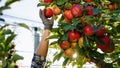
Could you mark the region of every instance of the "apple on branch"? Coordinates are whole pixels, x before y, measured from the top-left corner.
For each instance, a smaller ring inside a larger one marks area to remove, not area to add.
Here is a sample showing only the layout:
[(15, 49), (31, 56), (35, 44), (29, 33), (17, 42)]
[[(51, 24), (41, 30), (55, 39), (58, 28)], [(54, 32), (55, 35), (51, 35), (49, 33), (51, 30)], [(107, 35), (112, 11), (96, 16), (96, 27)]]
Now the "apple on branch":
[(87, 7), (86, 5), (84, 9), (87, 10), (87, 15), (89, 16), (93, 16), (93, 7), (88, 5)]
[(70, 43), (68, 41), (64, 40), (60, 43), (61, 50), (62, 49), (64, 50), (67, 49), (70, 47)]
[(65, 10), (64, 12), (64, 16), (66, 21), (69, 21), (73, 19), (73, 14), (72, 16), (71, 10)]
[(84, 0), (84, 2), (92, 2), (92, 0)]
[(44, 3), (52, 3), (52, 0), (44, 0)]
[(52, 8), (48, 7), (45, 9), (45, 16), (48, 18), (52, 17), (53, 13)]
[(76, 17), (80, 15), (81, 13), (82, 15), (82, 6), (77, 4), (73, 5), (71, 8), (71, 12), (74, 17)]
[(90, 25), (86, 25), (83, 29), (83, 31), (86, 36), (90, 36), (94, 34), (94, 28)]
[(116, 9), (116, 5), (114, 4), (109, 4), (108, 6), (109, 10), (113, 11), (114, 10)]
[(66, 49), (64, 53), (66, 57), (70, 58), (71, 57), (73, 56), (74, 50), (71, 48), (67, 48), (69, 49)]
[(103, 44), (98, 44), (97, 42), (97, 47), (101, 49), (103, 52), (108, 53), (112, 52), (115, 48), (115, 46), (113, 45), (111, 45), (111, 40), (109, 36), (104, 36), (99, 38), (101, 39), (99, 40), (103, 41)]
[(70, 42), (77, 42), (79, 39), (81, 35), (79, 34), (81, 33), (75, 30), (71, 30), (69, 31), (68, 32), (68, 38)]
[(53, 14), (55, 15), (59, 15), (61, 13), (61, 9), (56, 5), (54, 5), (53, 8)]
[(104, 36), (106, 33), (106, 28), (104, 26), (100, 26), (99, 28), (98, 26), (98, 29), (95, 33), (95, 35), (101, 37), (99, 36)]

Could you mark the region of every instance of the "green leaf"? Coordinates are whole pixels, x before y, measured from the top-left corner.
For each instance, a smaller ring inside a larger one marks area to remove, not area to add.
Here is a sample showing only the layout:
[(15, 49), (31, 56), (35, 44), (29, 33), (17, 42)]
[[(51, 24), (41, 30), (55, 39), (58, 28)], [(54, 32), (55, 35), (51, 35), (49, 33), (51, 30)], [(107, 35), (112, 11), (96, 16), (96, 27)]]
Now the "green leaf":
[(61, 29), (57, 28), (52, 28), (51, 32), (55, 33), (54, 32), (56, 33), (57, 32)]
[(117, 32), (120, 33), (120, 22), (119, 24), (116, 28)]
[(0, 36), (0, 43), (4, 43), (5, 40), (5, 36)]
[(72, 27), (71, 24), (65, 24), (63, 28), (65, 31), (71, 30)]
[(73, 26), (75, 26), (75, 27), (81, 22), (78, 20), (74, 19), (73, 22)]
[(4, 60), (2, 60), (2, 67), (5, 68), (7, 66), (7, 62)]
[(7, 3), (6, 1), (5, 6), (8, 6), (15, 2), (19, 1), (21, 0), (7, 0)]
[(67, 0), (59, 0), (58, 2), (57, 0), (57, 5), (64, 5)]
[(72, 19), (73, 23), (71, 27), (71, 30), (77, 29), (77, 27), (80, 23), (80, 20), (73, 19), (73, 21)]
[(29, 29), (29, 26), (24, 23), (19, 23), (18, 25), (27, 29)]
[(94, 16), (95, 15), (100, 13), (100, 9), (99, 11), (98, 8), (94, 8), (93, 11)]
[(8, 64), (7, 68), (14, 68), (16, 67), (12, 64)]
[(5, 43), (5, 46), (10, 45), (8, 44), (12, 42), (12, 41), (16, 36), (17, 35), (13, 34), (9, 36), (8, 36)]
[(68, 2), (66, 2), (64, 6), (64, 8), (69, 9), (72, 7), (72, 4)]
[(51, 4), (49, 3), (39, 3), (38, 2), (37, 7), (42, 6), (49, 6)]
[(54, 63), (57, 59), (58, 60), (63, 56), (64, 52), (64, 51), (59, 52), (61, 53), (56, 53), (56, 55), (54, 57), (53, 61)]
[(93, 28), (94, 28), (94, 32), (96, 32), (98, 29), (98, 27), (94, 25)]
[(99, 37), (95, 36), (95, 42), (99, 44), (104, 45), (104, 42), (102, 40), (101, 41)]
[(87, 36), (83, 37), (83, 43), (85, 47), (89, 47), (89, 42), (87, 37), (85, 37)]
[(120, 67), (120, 57), (117, 62), (117, 63)]
[(54, 34), (52, 35), (47, 37), (46, 39), (57, 39), (58, 37), (59, 36)]
[(58, 43), (58, 41), (54, 41), (50, 43), (50, 45), (54, 45)]
[(81, 49), (79, 45), (76, 45), (76, 49), (79, 54), (84, 54), (84, 52), (82, 48)]
[(6, 27), (10, 25), (8, 24), (6, 24), (0, 28), (0, 31), (4, 29)]
[(59, 44), (64, 40), (68, 40), (68, 34), (66, 32), (63, 36), (62, 34), (58, 40), (58, 44)]
[(10, 34), (14, 33), (9, 29), (5, 30), (3, 30), (2, 35)]
[(23, 60), (25, 58), (17, 54), (14, 54), (12, 58), (12, 60)]
[(65, 66), (66, 66), (66, 65), (69, 60), (69, 58), (65, 58), (65, 59), (62, 65)]

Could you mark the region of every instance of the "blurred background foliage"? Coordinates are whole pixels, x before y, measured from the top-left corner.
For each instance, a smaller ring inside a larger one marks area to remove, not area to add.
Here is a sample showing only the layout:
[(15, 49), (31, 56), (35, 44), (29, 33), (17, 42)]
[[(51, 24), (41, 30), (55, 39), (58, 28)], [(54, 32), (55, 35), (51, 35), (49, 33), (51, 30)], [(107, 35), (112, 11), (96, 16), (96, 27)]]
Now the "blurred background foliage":
[[(11, 24), (7, 24), (7, 22), (5, 21), (6, 20), (0, 17), (0, 22), (6, 23), (3, 25), (4, 24), (0, 24), (0, 61), (2, 61), (2, 65), (0, 65), (0, 68), (18, 68), (19, 65), (16, 64), (17, 61), (20, 60), (24, 59), (24, 57), (19, 55), (19, 54), (16, 53), (15, 46), (17, 45), (14, 44), (14, 40), (17, 35), (15, 34), (13, 30), (8, 27), (12, 25)], [(16, 2), (19, 2), (21, 0), (6, 0), (5, 4), (2, 6), (0, 6), (0, 16), (4, 15), (3, 14), (2, 12), (7, 9), (10, 9), (10, 5)], [(13, 25), (11, 26), (19, 26), (23, 27), (27, 29), (29, 29), (29, 28), (26, 24), (22, 23), (16, 23)], [(1, 3), (2, 0), (0, 0)]]

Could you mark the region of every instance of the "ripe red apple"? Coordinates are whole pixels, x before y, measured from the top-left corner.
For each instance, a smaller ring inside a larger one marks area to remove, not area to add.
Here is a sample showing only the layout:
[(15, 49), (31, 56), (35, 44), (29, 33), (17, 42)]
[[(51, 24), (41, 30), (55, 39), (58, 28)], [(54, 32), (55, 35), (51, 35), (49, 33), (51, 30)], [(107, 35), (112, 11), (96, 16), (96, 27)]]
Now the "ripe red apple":
[(88, 25), (84, 27), (83, 30), (83, 31), (86, 36), (90, 36), (94, 34), (94, 28), (90, 25)]
[(92, 0), (84, 0), (84, 2), (92, 2)]
[(100, 48), (104, 53), (106, 50), (106, 52), (109, 51), (107, 52), (111, 52), (106, 49), (112, 49), (110, 44), (110, 40), (111, 41), (109, 36), (102, 36), (104, 37), (100, 37), (100, 40), (104, 42), (104, 44), (98, 44), (97, 42), (97, 47)]
[(52, 9), (49, 7), (48, 6), (45, 10), (45, 16), (48, 18), (52, 17), (53, 13)]
[(73, 18), (73, 16), (70, 10), (65, 10), (64, 13), (64, 17), (68, 20), (72, 20)]
[(105, 27), (99, 27), (97, 31), (95, 33), (96, 36), (104, 36), (106, 34), (106, 30)]
[(68, 33), (68, 38), (70, 42), (77, 42), (78, 41), (80, 37), (80, 33), (79, 32), (74, 30), (70, 30)]
[(116, 8), (115, 4), (109, 4), (108, 7), (111, 11), (116, 9)]
[(66, 22), (70, 22), (72, 20), (70, 20), (65, 17), (64, 19)]
[(67, 41), (62, 41), (60, 44), (61, 49), (63, 49), (64, 50), (69, 48), (70, 47), (70, 43)]
[(71, 9), (72, 15), (76, 17), (80, 15), (81, 13), (82, 15), (82, 7), (80, 5), (76, 4), (72, 6)]
[(44, 0), (44, 3), (52, 3), (52, 0)]
[(74, 53), (72, 48), (67, 48), (69, 49), (66, 49), (64, 53), (66, 57), (70, 58), (71, 56), (72, 58), (73, 53)]
[(93, 7), (91, 6), (87, 6), (86, 5), (85, 10), (88, 10), (87, 15), (89, 16), (93, 16)]
[(106, 49), (102, 49), (102, 51), (106, 53), (110, 53), (114, 51), (115, 50), (115, 46), (113, 45), (109, 45)]
[(53, 8), (53, 14), (55, 15), (59, 15), (61, 11), (61, 9), (56, 5), (54, 5)]

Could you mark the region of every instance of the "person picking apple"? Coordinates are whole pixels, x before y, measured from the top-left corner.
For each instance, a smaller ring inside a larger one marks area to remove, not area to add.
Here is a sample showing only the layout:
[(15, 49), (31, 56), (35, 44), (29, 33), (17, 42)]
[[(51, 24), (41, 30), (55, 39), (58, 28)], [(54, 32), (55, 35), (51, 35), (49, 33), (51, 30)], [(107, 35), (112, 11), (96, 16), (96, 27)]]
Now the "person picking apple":
[(44, 10), (40, 10), (39, 14), (42, 21), (44, 25), (44, 32), (42, 38), (36, 51), (33, 56), (31, 66), (31, 68), (44, 68), (45, 66), (46, 57), (48, 50), (48, 48), (49, 40), (46, 40), (46, 36), (47, 38), (50, 34), (50, 30), (51, 30), (54, 23), (53, 17), (52, 19), (50, 19), (46, 18), (44, 11), (45, 12)]

